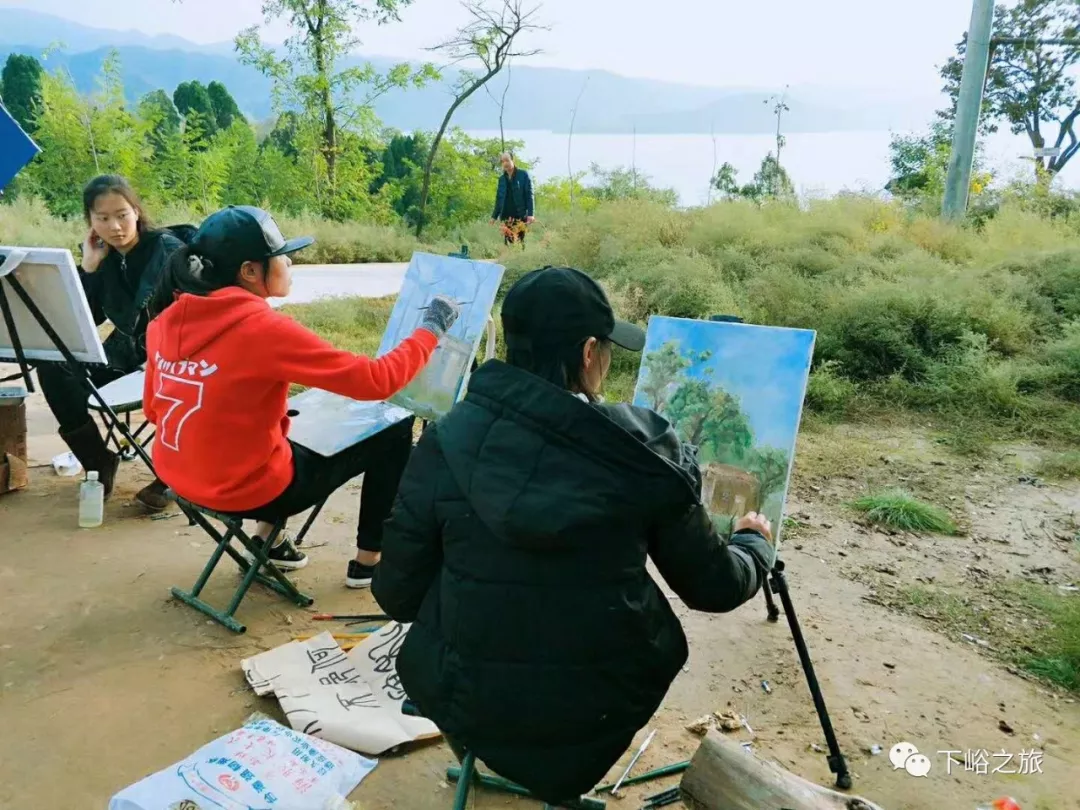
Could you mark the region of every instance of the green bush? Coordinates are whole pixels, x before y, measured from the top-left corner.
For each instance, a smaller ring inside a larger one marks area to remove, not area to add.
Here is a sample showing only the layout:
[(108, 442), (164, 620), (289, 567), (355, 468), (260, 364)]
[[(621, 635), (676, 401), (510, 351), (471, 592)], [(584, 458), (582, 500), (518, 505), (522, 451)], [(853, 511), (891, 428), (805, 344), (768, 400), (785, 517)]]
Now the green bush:
[[(800, 206), (734, 201), (680, 212), (645, 200), (618, 200), (565, 211), (542, 211), (525, 248), (504, 245), (499, 231), (485, 221), (445, 225), (433, 221), (421, 244), (401, 225), (328, 221), (308, 215), (279, 216), (283, 232), (316, 236), (317, 244), (296, 258), (309, 263), (407, 261), (415, 249), (445, 254), (468, 244), (471, 255), (504, 264), (506, 272), (500, 295), (527, 271), (546, 265), (569, 265), (588, 272), (605, 284), (622, 316), (644, 324), (654, 314), (699, 318), (720, 313), (742, 315), (748, 322), (816, 330), (817, 344), (806, 407), (827, 418), (851, 418), (883, 406), (931, 413), (953, 425), (957, 445), (977, 446), (988, 437), (1016, 436), (1065, 443), (1080, 437), (1080, 252), (1080, 227), (1073, 216), (1046, 217), (1022, 201), (1004, 200), (978, 228), (953, 226), (879, 199), (845, 195)], [(24, 198), (0, 207), (0, 243), (55, 245), (76, 249), (84, 234), (82, 221), (53, 218), (35, 201)], [(618, 355), (609, 386), (612, 398), (627, 398), (633, 390), (639, 357)], [(198, 213), (177, 208), (152, 212), (160, 222), (199, 222)]]
[(919, 500), (902, 491), (891, 491), (868, 495), (855, 501), (851, 506), (866, 516), (869, 521), (878, 525), (910, 532), (952, 535), (956, 533), (956, 527), (949, 515), (943, 509)]
[(858, 393), (858, 386), (843, 375), (839, 364), (834, 361), (826, 361), (813, 370), (809, 377), (805, 400), (806, 407), (812, 411), (827, 418), (838, 419), (846, 416)]
[(848, 376), (856, 380), (875, 381), (898, 375), (910, 381), (924, 377), (933, 363), (943, 359), (958, 346), (964, 333), (962, 320), (955, 306), (950, 302), (920, 289), (914, 289), (898, 284), (878, 284), (844, 294), (833, 310), (825, 315), (823, 333), (819, 338), (819, 358), (837, 361)]

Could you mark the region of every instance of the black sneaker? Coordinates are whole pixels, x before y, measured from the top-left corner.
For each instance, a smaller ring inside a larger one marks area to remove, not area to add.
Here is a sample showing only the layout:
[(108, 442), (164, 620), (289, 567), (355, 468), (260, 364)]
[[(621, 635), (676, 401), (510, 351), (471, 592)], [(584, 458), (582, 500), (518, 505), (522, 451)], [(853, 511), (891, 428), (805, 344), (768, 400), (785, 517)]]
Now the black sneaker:
[(375, 569), (375, 566), (365, 566), (354, 559), (349, 561), (347, 575), (345, 584), (347, 588), (354, 589), (359, 589), (366, 588), (371, 586)]
[[(305, 568), (309, 561), (305, 554), (297, 550), (289, 536), (284, 533), (278, 545), (270, 549), (267, 556), (273, 565), (281, 571), (292, 571)], [(247, 553), (248, 560), (253, 562), (253, 557)], [(264, 542), (261, 538), (255, 537), (256, 542)]]

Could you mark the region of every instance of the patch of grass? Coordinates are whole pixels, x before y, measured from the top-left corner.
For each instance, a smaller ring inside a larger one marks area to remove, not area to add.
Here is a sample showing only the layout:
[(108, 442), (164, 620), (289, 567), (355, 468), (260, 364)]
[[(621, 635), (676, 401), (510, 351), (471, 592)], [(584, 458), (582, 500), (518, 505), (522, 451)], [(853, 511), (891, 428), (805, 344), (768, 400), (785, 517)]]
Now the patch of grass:
[(905, 602), (901, 607), (909, 609), (919, 615), (942, 623), (952, 630), (971, 633), (976, 631), (985, 632), (985, 617), (971, 605), (969, 600), (955, 594), (938, 589), (919, 586), (910, 586), (899, 591)]
[(1033, 638), (1026, 639), (1025, 650), (1019, 661), (1026, 669), (1036, 675), (1070, 690), (1080, 691), (1080, 597), (1074, 594), (1062, 595), (1055, 589), (1026, 583), (1018, 589), (1022, 600), (1040, 616), (1041, 620)]
[(1066, 453), (1056, 454), (1043, 458), (1037, 468), (1037, 472), (1044, 477), (1059, 480), (1080, 478), (1080, 451), (1071, 451)]
[(1061, 594), (1057, 589), (1020, 580), (1004, 583), (992, 591), (980, 593), (980, 605), (974, 604), (974, 597), (921, 586), (905, 587), (898, 592), (902, 600), (895, 607), (941, 624), (953, 633), (967, 633), (990, 642), (993, 653), (1038, 677), (1073, 691), (1080, 691), (1080, 596)]
[(358, 353), (374, 355), (377, 351), (395, 301), (396, 295), (379, 299), (352, 297), (329, 298), (310, 303), (284, 306), (280, 311), (292, 317), (339, 348)]
[(879, 525), (915, 533), (927, 533), (955, 535), (957, 530), (955, 524), (945, 510), (915, 498), (906, 492), (895, 490), (868, 495), (853, 502), (852, 507), (863, 514), (872, 522)]

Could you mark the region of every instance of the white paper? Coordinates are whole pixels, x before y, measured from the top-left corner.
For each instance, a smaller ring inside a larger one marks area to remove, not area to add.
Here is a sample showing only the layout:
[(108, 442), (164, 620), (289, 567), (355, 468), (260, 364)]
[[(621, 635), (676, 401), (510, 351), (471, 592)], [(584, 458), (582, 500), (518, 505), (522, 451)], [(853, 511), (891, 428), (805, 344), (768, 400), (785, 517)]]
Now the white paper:
[(57, 475), (63, 477), (73, 477), (78, 475), (82, 470), (81, 465), (73, 453), (69, 451), (52, 458), (52, 465)]
[(258, 695), (275, 694), (293, 729), (363, 753), (376, 755), (407, 742), (440, 735), (437, 727), (428, 720), (402, 714), (401, 709), (406, 696), (397, 675), (396, 659), (408, 629), (407, 625), (390, 623), (346, 654), (328, 632), (308, 640), (292, 642), (241, 662), (245, 676)]

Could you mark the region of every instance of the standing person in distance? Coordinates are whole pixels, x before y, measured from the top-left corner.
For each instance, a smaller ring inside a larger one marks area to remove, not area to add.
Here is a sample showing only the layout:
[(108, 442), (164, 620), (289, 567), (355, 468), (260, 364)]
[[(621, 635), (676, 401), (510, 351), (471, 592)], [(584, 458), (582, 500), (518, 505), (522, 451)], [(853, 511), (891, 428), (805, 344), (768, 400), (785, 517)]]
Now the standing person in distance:
[[(83, 193), (83, 206), (88, 232), (83, 244), (79, 276), (97, 326), (109, 321), (114, 329), (104, 342), (107, 367), (90, 367), (90, 380), (99, 388), (139, 369), (146, 360), (146, 330), (151, 317), (148, 308), (171, 254), (184, 244), (170, 232), (154, 228), (137, 195), (126, 179), (117, 175), (102, 175), (88, 182)], [(120, 458), (108, 449), (89, 411), (87, 389), (66, 365), (49, 363), (38, 366), (38, 379), (47, 404), (59, 424), (60, 435), (86, 471), (97, 471), (107, 499), (112, 493)], [(160, 511), (168, 505), (164, 484), (158, 479), (138, 492), (135, 499), (150, 511)]]
[(511, 245), (518, 241), (524, 246), (527, 227), (535, 222), (534, 209), (534, 196), (531, 178), (527, 171), (516, 166), (513, 152), (504, 152), (500, 157), (503, 172), (499, 179), (495, 205), (491, 221), (492, 226), (498, 219), (503, 230), (505, 244)]

